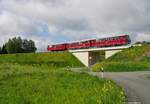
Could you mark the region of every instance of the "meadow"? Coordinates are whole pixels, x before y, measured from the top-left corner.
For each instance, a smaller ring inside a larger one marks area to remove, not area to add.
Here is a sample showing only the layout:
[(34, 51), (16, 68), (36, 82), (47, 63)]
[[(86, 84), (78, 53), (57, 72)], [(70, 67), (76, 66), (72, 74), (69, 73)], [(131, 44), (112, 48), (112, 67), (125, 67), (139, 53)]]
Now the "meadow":
[(145, 45), (143, 46), (135, 47), (131, 47), (128, 49), (126, 49), (120, 52), (105, 60), (101, 62), (95, 64), (92, 68), (93, 71), (101, 71), (101, 67), (103, 67), (105, 71), (109, 71), (116, 72), (120, 71), (124, 72), (129, 71), (149, 71), (150, 69), (150, 45)]
[(16, 54), (12, 54), (0, 55), (0, 63), (18, 63), (24, 65), (28, 64), (27, 65), (31, 64), (29, 65), (35, 65), (33, 64), (37, 65), (46, 64), (50, 66), (57, 67), (64, 67), (68, 66), (73, 67), (84, 67), (84, 65), (70, 53), (68, 52), (51, 52), (53, 53), (48, 52), (46, 53), (27, 53), (29, 54), (24, 53)]
[[(71, 55), (66, 55), (70, 53), (63, 53), (66, 54), (60, 53), (39, 53), (37, 54), (33, 53), (31, 54), (20, 54), (4, 55), (0, 56), (0, 104), (122, 104), (125, 100), (125, 95), (123, 89), (110, 80), (104, 79), (99, 79), (98, 77), (87, 75), (89, 74), (83, 73), (78, 73), (66, 70), (67, 64), (69, 64), (70, 65), (75, 65), (79, 67), (83, 66), (76, 58)], [(66, 64), (60, 63), (59, 62), (60, 60), (62, 61)], [(59, 64), (57, 66), (57, 62), (59, 63)], [(39, 59), (38, 61), (37, 63), (37, 59)], [(56, 57), (53, 56), (55, 55)]]

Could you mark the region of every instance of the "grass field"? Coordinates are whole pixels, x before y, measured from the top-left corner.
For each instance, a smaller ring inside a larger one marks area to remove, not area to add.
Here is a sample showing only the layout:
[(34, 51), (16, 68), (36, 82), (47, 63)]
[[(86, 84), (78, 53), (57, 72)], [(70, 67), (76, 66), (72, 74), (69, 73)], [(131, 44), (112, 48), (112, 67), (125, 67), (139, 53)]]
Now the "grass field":
[(0, 67), (0, 103), (3, 104), (121, 104), (125, 100), (123, 90), (111, 81), (99, 79), (96, 77), (90, 76), (84, 73), (76, 73), (68, 71), (66, 71), (63, 69), (58, 69), (52, 68), (46, 65), (38, 66), (34, 66), (24, 65), (24, 66), (17, 64), (1, 64)]
[(54, 52), (50, 53), (50, 52), (48, 53), (34, 53), (22, 54), (24, 53), (18, 54), (12, 54), (0, 55), (0, 63), (18, 63), (23, 65), (28, 64), (32, 65), (35, 64), (46, 64), (50, 66), (57, 67), (64, 67), (68, 66), (73, 67), (83, 67), (83, 64), (70, 53), (68, 52)]
[[(125, 100), (125, 96), (123, 90), (123, 89), (118, 86), (113, 82), (109, 80), (104, 79), (100, 79), (96, 77), (83, 73), (77, 73), (65, 70), (65, 65), (57, 65), (57, 61), (58, 63), (60, 58), (64, 62), (70, 63), (68, 64), (71, 65), (73, 60), (74, 65), (81, 66), (82, 66), (82, 64), (72, 56), (69, 54), (70, 56), (66, 55), (69, 53), (63, 53), (66, 54), (60, 53), (56, 53), (52, 54), (46, 53), (40, 53), (36, 54), (20, 54), (6, 55), (0, 56), (0, 104), (122, 104)], [(55, 59), (56, 65), (55, 63), (56, 67), (50, 64), (47, 64), (47, 60), (49, 62), (54, 62)], [(37, 62), (36, 64), (37, 59), (41, 59)], [(53, 57), (56, 56), (55, 58)]]
[(144, 45), (146, 46), (136, 47), (132, 47), (128, 49), (126, 49), (118, 53), (106, 60), (102, 62), (95, 64), (92, 68), (93, 71), (101, 71), (101, 67), (104, 67), (104, 70), (107, 71), (139, 71), (150, 70), (150, 45)]

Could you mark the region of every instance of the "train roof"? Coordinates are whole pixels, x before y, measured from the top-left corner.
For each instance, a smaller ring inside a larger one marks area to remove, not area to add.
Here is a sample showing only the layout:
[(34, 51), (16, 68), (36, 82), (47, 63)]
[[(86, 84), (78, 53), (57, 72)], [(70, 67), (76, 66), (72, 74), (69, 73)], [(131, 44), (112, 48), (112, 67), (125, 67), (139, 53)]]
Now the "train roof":
[(127, 34), (120, 34), (122, 35), (112, 36), (105, 37), (99, 38), (92, 38), (88, 39), (78, 40), (67, 42), (68, 43), (72, 43), (85, 41), (93, 40), (97, 39), (95, 40), (99, 39), (103, 39), (116, 37), (123, 36), (130, 36)]
[(73, 41), (63, 43), (63, 42), (58, 43), (54, 44), (50, 44), (53, 45), (54, 45), (67, 44), (79, 42), (82, 42), (92, 40), (97, 40), (110, 38), (124, 36), (130, 36), (127, 34), (120, 34), (115, 36), (111, 36), (100, 38), (96, 38), (86, 39)]

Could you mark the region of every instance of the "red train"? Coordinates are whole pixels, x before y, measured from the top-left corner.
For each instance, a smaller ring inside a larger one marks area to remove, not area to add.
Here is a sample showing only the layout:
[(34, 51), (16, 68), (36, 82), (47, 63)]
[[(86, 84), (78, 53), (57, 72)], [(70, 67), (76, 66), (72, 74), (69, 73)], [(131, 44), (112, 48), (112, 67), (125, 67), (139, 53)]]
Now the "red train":
[(123, 36), (107, 37), (109, 38), (98, 39), (86, 40), (78, 42), (67, 43), (59, 44), (52, 45), (48, 45), (47, 50), (50, 51), (63, 51), (68, 50), (83, 49), (92, 48), (103, 47), (107, 47), (118, 46), (127, 45), (131, 43), (131, 41), (129, 35), (121, 35)]

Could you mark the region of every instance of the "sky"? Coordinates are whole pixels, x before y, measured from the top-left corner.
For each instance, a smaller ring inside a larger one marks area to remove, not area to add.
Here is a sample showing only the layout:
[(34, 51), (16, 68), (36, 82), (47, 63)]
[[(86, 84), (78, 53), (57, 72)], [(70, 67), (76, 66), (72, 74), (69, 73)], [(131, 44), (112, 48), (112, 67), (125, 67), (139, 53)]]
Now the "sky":
[(10, 38), (20, 36), (23, 38), (31, 39), (35, 41), (38, 51), (46, 51), (47, 45), (50, 44), (60, 43), (80, 40), (92, 38), (99, 38), (118, 35), (121, 34), (129, 34), (133, 42), (140, 41), (150, 41), (150, 0), (0, 0), (0, 47)]

